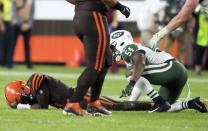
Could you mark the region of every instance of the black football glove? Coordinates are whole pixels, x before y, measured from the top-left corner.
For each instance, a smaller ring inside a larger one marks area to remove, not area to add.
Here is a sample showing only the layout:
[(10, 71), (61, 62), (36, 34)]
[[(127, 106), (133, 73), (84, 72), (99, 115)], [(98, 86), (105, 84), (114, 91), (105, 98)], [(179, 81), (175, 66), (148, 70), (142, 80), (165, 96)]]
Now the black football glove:
[(127, 19), (130, 15), (130, 8), (126, 6), (121, 4), (122, 3), (117, 2), (112, 8), (118, 10), (124, 15), (125, 15), (125, 16)]
[(121, 94), (120, 98), (130, 96), (132, 92), (134, 86), (136, 82), (132, 80), (131, 80), (127, 86), (122, 90), (122, 94)]
[(124, 17), (128, 18), (130, 15), (130, 8), (126, 6), (124, 6), (123, 10), (120, 10), (120, 12), (124, 15), (126, 16)]

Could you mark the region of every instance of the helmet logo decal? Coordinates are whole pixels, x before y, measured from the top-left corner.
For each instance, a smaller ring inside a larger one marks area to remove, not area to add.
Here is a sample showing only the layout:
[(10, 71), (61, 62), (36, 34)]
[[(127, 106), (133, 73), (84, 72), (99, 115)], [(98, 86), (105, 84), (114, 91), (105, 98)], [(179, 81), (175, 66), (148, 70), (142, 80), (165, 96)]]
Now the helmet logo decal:
[(124, 32), (116, 32), (116, 33), (112, 35), (112, 39), (116, 39), (124, 35)]

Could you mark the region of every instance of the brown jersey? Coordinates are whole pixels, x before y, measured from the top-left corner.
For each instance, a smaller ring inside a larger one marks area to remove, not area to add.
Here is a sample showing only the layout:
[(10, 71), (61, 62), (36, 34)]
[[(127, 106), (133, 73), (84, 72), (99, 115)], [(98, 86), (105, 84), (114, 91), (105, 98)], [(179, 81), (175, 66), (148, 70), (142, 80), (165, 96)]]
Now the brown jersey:
[[(30, 87), (31, 91), (31, 97), (29, 102), (23, 104), (39, 104), (40, 108), (47, 109), (49, 105), (53, 106), (57, 108), (64, 108), (68, 99), (71, 97), (74, 92), (74, 88), (69, 87), (59, 80), (57, 80), (52, 77), (47, 75), (39, 74), (35, 73), (28, 79), (27, 84)], [(117, 101), (105, 96), (101, 96), (99, 99), (103, 106), (108, 109), (111, 110), (121, 110), (125, 111), (144, 110), (150, 110), (152, 106), (152, 103), (146, 102), (123, 102)], [(86, 109), (87, 105), (90, 101), (90, 93), (87, 93), (84, 97), (84, 98), (80, 103), (82, 107), (82, 108)]]
[(76, 0), (75, 11), (83, 11), (81, 10), (88, 11), (97, 11), (103, 14), (106, 14), (107, 10), (107, 8), (105, 4), (99, 0)]
[(32, 98), (31, 99), (30, 104), (38, 103), (41, 107), (42, 108), (48, 108), (49, 105), (53, 106), (57, 108), (64, 108), (65, 105), (68, 98), (69, 99), (71, 97), (74, 92), (74, 89), (68, 86), (59, 80), (57, 80), (52, 77), (47, 75), (39, 74), (35, 73), (28, 79), (27, 84), (30, 87), (31, 91)]

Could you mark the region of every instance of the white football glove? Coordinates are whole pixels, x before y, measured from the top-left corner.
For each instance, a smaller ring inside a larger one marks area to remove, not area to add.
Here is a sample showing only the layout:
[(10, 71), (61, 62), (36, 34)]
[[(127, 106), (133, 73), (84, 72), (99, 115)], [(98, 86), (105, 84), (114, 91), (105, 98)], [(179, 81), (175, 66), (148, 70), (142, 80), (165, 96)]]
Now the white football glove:
[(160, 39), (157, 34), (158, 33), (154, 34), (152, 38), (150, 39), (149, 43), (149, 47), (153, 49), (157, 48), (158, 47), (158, 43), (160, 40)]
[(162, 38), (169, 33), (167, 29), (165, 28), (163, 28), (163, 29), (158, 32), (159, 33), (154, 34), (152, 38), (150, 39), (149, 43), (149, 47), (153, 49), (158, 48), (160, 39)]
[(18, 104), (17, 107), (17, 109), (31, 109), (31, 105), (27, 104)]

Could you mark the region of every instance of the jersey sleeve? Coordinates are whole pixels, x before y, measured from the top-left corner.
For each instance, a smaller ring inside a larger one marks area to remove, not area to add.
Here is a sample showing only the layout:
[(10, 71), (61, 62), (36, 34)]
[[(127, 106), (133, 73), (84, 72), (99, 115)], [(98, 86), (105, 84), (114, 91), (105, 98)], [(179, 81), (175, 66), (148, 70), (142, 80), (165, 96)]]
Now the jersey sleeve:
[(30, 87), (32, 96), (33, 96), (33, 101), (35, 101), (35, 103), (39, 104), (41, 108), (47, 109), (49, 105), (49, 90), (44, 84), (44, 83), (46, 80), (45, 75), (37, 73), (33, 73), (35, 74), (31, 75), (27, 82), (27, 85)]
[(31, 91), (35, 93), (36, 92), (40, 89), (42, 84), (45, 80), (45, 76), (42, 74), (41, 74), (36, 73), (32, 75), (27, 82), (27, 85), (30, 87)]

